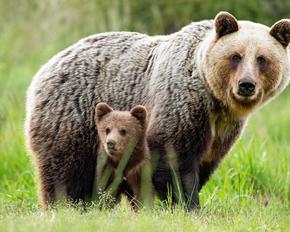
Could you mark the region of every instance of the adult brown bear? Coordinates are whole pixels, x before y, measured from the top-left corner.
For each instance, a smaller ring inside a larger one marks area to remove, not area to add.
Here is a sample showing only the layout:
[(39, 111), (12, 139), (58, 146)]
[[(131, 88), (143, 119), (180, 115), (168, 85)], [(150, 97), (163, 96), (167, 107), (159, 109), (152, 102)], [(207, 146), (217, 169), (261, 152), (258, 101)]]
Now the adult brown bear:
[(106, 102), (114, 108), (128, 110), (138, 104), (146, 105), (149, 115), (148, 140), (150, 149), (158, 152), (160, 156), (153, 178), (153, 183), (158, 195), (162, 198), (167, 197), (168, 186), (172, 185), (171, 171), (167, 163), (166, 146), (171, 145), (177, 153), (178, 170), (189, 209), (199, 205), (198, 193), (218, 164), (240, 135), (250, 113), (278, 94), (287, 86), (289, 79), (289, 61), (287, 50), (290, 38), (290, 20), (281, 20), (269, 28), (263, 25), (247, 21), (238, 21), (227, 12), (220, 12), (215, 19), (193, 23), (170, 35), (153, 37), (142, 34), (129, 32), (116, 32), (99, 34), (83, 39), (55, 56), (41, 68), (34, 78), (28, 90), (26, 128), (26, 139), (29, 148), (34, 157), (39, 179), (40, 198), (44, 207), (55, 201), (58, 192), (63, 192), (71, 200), (86, 200), (91, 197), (95, 173), (98, 138), (94, 122), (96, 103)]

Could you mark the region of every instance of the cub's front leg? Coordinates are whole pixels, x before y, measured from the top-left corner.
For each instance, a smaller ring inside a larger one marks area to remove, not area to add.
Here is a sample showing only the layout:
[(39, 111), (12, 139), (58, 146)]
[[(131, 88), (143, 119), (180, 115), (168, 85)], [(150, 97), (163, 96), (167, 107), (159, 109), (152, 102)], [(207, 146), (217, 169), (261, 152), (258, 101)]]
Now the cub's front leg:
[(129, 186), (129, 187), (132, 191), (133, 195), (131, 193), (131, 195), (127, 193), (126, 194), (134, 211), (136, 211), (143, 206), (142, 205), (143, 202), (141, 198), (141, 173), (139, 172), (133, 172), (126, 176), (126, 180)]

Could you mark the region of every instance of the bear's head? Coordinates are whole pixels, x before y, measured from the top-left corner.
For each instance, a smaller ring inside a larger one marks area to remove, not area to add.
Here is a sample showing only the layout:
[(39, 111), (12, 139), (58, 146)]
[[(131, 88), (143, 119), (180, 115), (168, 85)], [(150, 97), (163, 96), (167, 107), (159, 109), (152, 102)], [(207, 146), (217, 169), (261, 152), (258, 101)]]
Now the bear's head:
[(200, 46), (198, 52), (198, 58), (197, 62), (201, 73), (212, 94), (233, 112), (240, 117), (245, 117), (255, 109), (273, 97), (279, 94), (287, 85), (289, 81), (289, 52), (287, 49), (290, 39), (290, 19), (285, 19), (281, 20), (276, 23), (270, 28), (261, 24), (245, 21), (237, 21), (234, 16), (226, 12), (220, 12), (215, 18), (215, 28)]
[(138, 142), (145, 138), (146, 129), (147, 125), (147, 112), (145, 106), (138, 105), (133, 108), (129, 111), (117, 111), (113, 110), (110, 106), (105, 103), (100, 103), (96, 105), (95, 115), (95, 119), (99, 137), (101, 143), (107, 155), (111, 157), (115, 161), (119, 161), (123, 156), (131, 148), (128, 146), (132, 146), (131, 149), (135, 147)]

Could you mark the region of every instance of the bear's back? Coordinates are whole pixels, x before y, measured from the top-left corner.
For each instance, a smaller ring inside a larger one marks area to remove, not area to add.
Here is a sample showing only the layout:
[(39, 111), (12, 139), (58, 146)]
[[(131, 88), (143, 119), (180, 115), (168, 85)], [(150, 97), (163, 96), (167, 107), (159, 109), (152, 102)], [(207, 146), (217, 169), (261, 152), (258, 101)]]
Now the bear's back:
[[(142, 49), (134, 48), (134, 46), (139, 47), (138, 43), (142, 40), (146, 40), (147, 36), (139, 33), (121, 32), (114, 32), (95, 35), (81, 40), (75, 44), (56, 55), (46, 64), (41, 68), (34, 78), (32, 83), (28, 90), (27, 110), (26, 133), (28, 137), (33, 137), (34, 144), (43, 150), (43, 143), (49, 143), (49, 149), (53, 144), (51, 137), (56, 139), (61, 143), (63, 138), (63, 144), (67, 144), (70, 138), (80, 138), (80, 132), (94, 131), (94, 106), (100, 101), (112, 102), (116, 105), (121, 98), (128, 98), (126, 93), (136, 86), (128, 85), (131, 79), (137, 85), (136, 74), (130, 76), (130, 74), (136, 70), (126, 72), (133, 61), (138, 62), (138, 57), (133, 60), (126, 58), (127, 62), (121, 63), (122, 56), (128, 56), (127, 53), (142, 53)], [(124, 94), (120, 92), (123, 82)], [(141, 63), (143, 58), (141, 54), (140, 61)], [(125, 77), (129, 81), (124, 81)]]
[[(90, 192), (95, 169), (95, 156), (99, 142), (94, 121), (95, 111), (95, 105), (100, 102), (106, 102), (114, 108), (126, 111), (135, 105), (148, 103), (149, 90), (159, 90), (154, 84), (154, 78), (159, 78), (159, 82), (155, 82), (160, 88), (164, 87), (166, 92), (172, 87), (183, 95), (183, 88), (192, 85), (187, 83), (191, 77), (186, 65), (178, 68), (178, 65), (182, 65), (185, 58), (188, 62), (191, 58), (186, 55), (191, 54), (209, 29), (208, 22), (192, 23), (179, 32), (166, 36), (149, 36), (137, 33), (123, 32), (104, 33), (83, 39), (55, 56), (39, 70), (28, 90), (26, 128), (26, 140), (28, 146), (37, 159), (38, 165), (43, 173), (42, 182), (51, 188), (50, 183), (60, 184), (65, 183), (69, 186), (68, 195), (74, 194), (76, 199)], [(160, 112), (163, 116), (172, 109), (166, 109), (161, 97), (157, 96), (161, 105)], [(179, 101), (173, 96), (165, 97), (172, 100), (174, 104), (166, 104), (172, 108), (178, 108)], [(177, 82), (184, 87), (177, 89), (173, 82), (180, 78)], [(160, 61), (158, 60), (163, 54), (169, 54)], [(157, 74), (152, 79), (152, 69)], [(168, 57), (168, 63), (163, 61)], [(43, 192), (53, 192), (50, 189)], [(163, 80), (168, 82), (166, 87)], [(73, 186), (80, 186), (74, 190)]]

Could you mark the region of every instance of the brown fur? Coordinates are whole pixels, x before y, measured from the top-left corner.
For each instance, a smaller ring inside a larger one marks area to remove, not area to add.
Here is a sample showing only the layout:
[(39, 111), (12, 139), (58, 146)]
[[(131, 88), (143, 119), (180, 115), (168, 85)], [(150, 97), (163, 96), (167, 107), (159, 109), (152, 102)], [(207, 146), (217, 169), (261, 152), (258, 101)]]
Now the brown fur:
[[(239, 27), (235, 18), (226, 12), (221, 12), (216, 17), (215, 21), (216, 39), (212, 40), (205, 44), (207, 51), (207, 55), (203, 61), (203, 70), (206, 70), (206, 81), (213, 94), (226, 106), (231, 110), (233, 114), (241, 118), (245, 118), (258, 107), (275, 95), (282, 82), (282, 74), (286, 72), (284, 67), (288, 68), (287, 59), (287, 52), (284, 47), (286, 43), (288, 34), (286, 33), (279, 34), (282, 28), (288, 29), (290, 25), (288, 20), (281, 20), (270, 29), (270, 33), (273, 37), (269, 36), (269, 31), (258, 23), (257, 25), (244, 21), (239, 21)], [(238, 82), (243, 79), (250, 79), (256, 83), (256, 87), (255, 94), (250, 97), (243, 97), (238, 94)], [(237, 62), (234, 61), (235, 56), (239, 56), (241, 60)], [(277, 37), (281, 38), (278, 44)]]
[[(161, 199), (168, 199), (168, 189), (174, 186), (172, 172), (167, 161), (168, 154), (166, 147), (171, 144), (177, 156), (177, 167), (181, 182), (181, 186), (189, 208), (198, 206), (199, 202), (198, 192), (202, 187), (241, 134), (250, 113), (280, 94), (289, 83), (289, 51), (287, 47), (289, 42), (290, 26), (289, 20), (283, 20), (270, 27), (247, 21), (238, 21), (228, 13), (219, 13), (215, 19), (191, 23), (175, 33), (165, 36), (149, 36), (144, 34), (129, 32), (117, 32), (97, 34), (83, 39), (55, 56), (41, 68), (34, 78), (27, 92), (27, 115), (25, 129), (27, 145), (32, 152), (39, 175), (39, 180), (42, 202), (45, 207), (55, 201), (59, 192), (63, 192), (67, 198), (76, 201), (91, 201), (96, 168), (96, 156), (100, 143), (95, 124), (95, 108), (97, 103), (105, 101), (117, 109), (127, 110), (138, 104), (144, 104), (148, 110), (150, 118), (147, 135), (150, 151), (157, 163), (153, 176), (154, 189)], [(237, 96), (237, 84), (243, 76), (256, 82), (255, 94)], [(241, 62), (232, 62), (235, 54), (241, 55)], [(172, 201), (177, 203), (178, 199), (173, 196)]]
[(282, 19), (276, 23), (271, 27), (270, 34), (275, 38), (285, 47), (287, 47), (290, 41), (290, 20), (288, 19)]
[(223, 36), (224, 35), (238, 31), (238, 24), (236, 18), (227, 12), (219, 12), (215, 18), (215, 25), (217, 34), (217, 38), (219, 38)]
[[(272, 26), (270, 29), (265, 26), (245, 21), (241, 21), (237, 22), (233, 16), (226, 12), (220, 12), (215, 19), (215, 31), (202, 43), (200, 51), (204, 53), (197, 61), (199, 69), (204, 79), (205, 84), (219, 103), (213, 105), (210, 118), (211, 126), (212, 138), (208, 139), (210, 148), (206, 150), (201, 158), (200, 169), (200, 189), (209, 177), (206, 170), (213, 170), (217, 165), (242, 132), (248, 116), (258, 108), (267, 102), (279, 93), (287, 84), (288, 80), (287, 75), (289, 67), (287, 49), (285, 49), (289, 42), (289, 38), (290, 24), (288, 19), (281, 20)], [(256, 83), (255, 94), (249, 97), (243, 97), (238, 94), (239, 82), (242, 79), (246, 79), (251, 80)], [(234, 56), (240, 57), (237, 63)]]
[[(144, 203), (141, 195), (142, 173), (145, 165), (149, 165), (149, 151), (146, 139), (147, 121), (147, 112), (145, 107), (139, 105), (131, 109), (131, 111), (115, 111), (105, 103), (99, 103), (96, 107), (96, 123), (100, 140), (99, 155), (104, 154), (108, 157), (103, 167), (99, 173), (99, 178), (101, 179), (107, 169), (111, 171), (108, 183), (105, 183), (105, 191), (113, 181), (119, 164), (126, 154), (126, 153), (131, 151), (131, 153), (127, 163), (123, 171), (122, 181), (120, 183), (117, 192), (115, 193), (116, 199), (119, 199), (122, 193), (126, 194), (132, 202), (135, 209), (137, 208), (139, 202)], [(108, 140), (116, 142), (114, 150), (110, 150), (107, 145)], [(125, 187), (129, 185), (129, 189)]]

